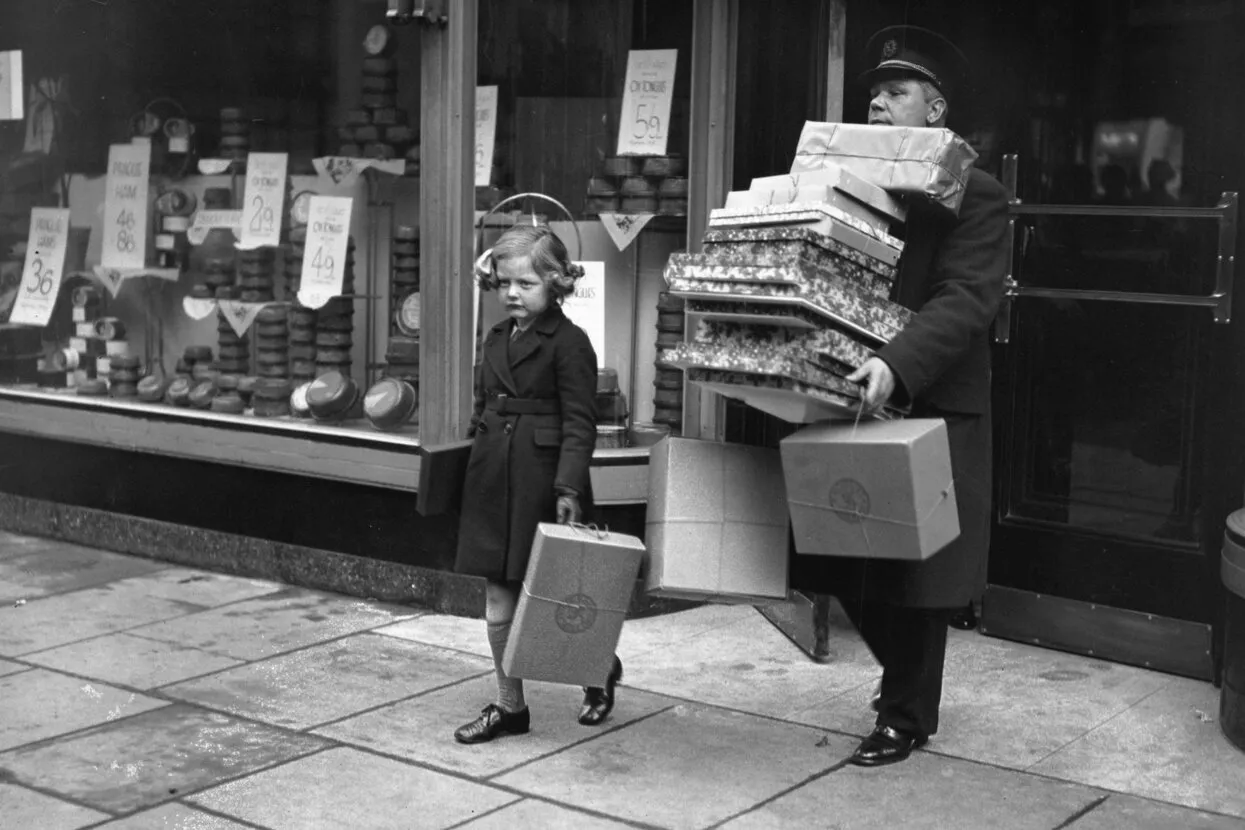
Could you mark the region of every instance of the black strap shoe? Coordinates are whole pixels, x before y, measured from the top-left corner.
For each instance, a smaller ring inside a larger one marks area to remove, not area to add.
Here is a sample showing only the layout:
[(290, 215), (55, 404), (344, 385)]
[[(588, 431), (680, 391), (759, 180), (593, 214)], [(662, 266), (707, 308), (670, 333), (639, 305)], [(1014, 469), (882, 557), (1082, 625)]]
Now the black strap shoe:
[(891, 727), (879, 725), (875, 727), (872, 733), (862, 741), (849, 760), (852, 764), (860, 766), (881, 766), (905, 760), (914, 749), (924, 745), (928, 739), (922, 736), (902, 732)]
[(454, 737), (459, 743), (472, 744), (488, 742), (503, 734), (526, 734), (530, 728), (530, 710), (526, 707), (518, 712), (508, 713), (495, 704), (489, 704), (483, 708), (480, 716), (455, 730)]
[(586, 687), (582, 705), (578, 720), (579, 724), (591, 726), (598, 725), (609, 715), (613, 708), (615, 700), (615, 687), (622, 677), (623, 670), (621, 661), (616, 655), (613, 667), (608, 677), (604, 688), (592, 687)]

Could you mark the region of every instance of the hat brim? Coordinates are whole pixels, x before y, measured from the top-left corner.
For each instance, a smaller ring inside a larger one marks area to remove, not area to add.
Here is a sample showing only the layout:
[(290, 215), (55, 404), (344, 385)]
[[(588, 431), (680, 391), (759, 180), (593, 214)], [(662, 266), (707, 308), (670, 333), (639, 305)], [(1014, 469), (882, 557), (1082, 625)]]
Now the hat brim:
[(858, 81), (868, 86), (884, 80), (902, 78), (913, 78), (931, 82), (945, 94), (947, 83), (925, 68), (910, 62), (895, 60), (889, 60), (860, 74)]

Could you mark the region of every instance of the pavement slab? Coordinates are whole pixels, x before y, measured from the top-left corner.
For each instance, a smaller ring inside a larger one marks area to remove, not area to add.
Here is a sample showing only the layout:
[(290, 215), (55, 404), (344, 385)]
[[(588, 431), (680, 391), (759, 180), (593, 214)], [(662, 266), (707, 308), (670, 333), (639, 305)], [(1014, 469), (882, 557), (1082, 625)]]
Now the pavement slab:
[(1245, 830), (1245, 820), (1196, 810), (1126, 795), (1112, 795), (1105, 801), (1070, 824), (1067, 830), (1177, 830)]
[(34, 600), (19, 606), (0, 607), (0, 655), (17, 656), (190, 614), (204, 610), (202, 606), (147, 595), (141, 586), (111, 584)]
[(631, 825), (543, 801), (532, 799), (526, 799), (461, 825), (462, 830), (521, 830), (525, 828), (540, 828), (544, 830), (623, 830)]
[(167, 802), (184, 795), (325, 748), (326, 742), (314, 736), (292, 733), (179, 704), (174, 704), (67, 738), (0, 754), (0, 769), (7, 769), (13, 780), (45, 790), (54, 791), (101, 810), (122, 814)]
[(0, 558), (0, 604), (10, 604), (19, 599), (31, 599), (99, 585), (132, 576), (147, 574), (167, 568), (167, 564), (139, 558), (104, 552), (67, 544), (23, 546), (21, 554)]
[(44, 669), (37, 669), (0, 678), (0, 701), (5, 701), (0, 719), (0, 751), (86, 728), (168, 705), (166, 701), (148, 697), (97, 682), (87, 681)]
[(231, 669), (161, 689), (168, 696), (280, 726), (305, 729), (487, 672), (493, 678), (491, 660), (388, 637), (359, 634)]
[(416, 616), (410, 609), (357, 600), (296, 588), (287, 588), (281, 591), (206, 611), (193, 617), (146, 626), (131, 632), (141, 636), (202, 649), (243, 660), (256, 660)]
[(440, 614), (427, 614), (377, 629), (373, 633), (443, 648), (447, 648), (492, 659), (484, 620)]
[(181, 804), (171, 803), (124, 818), (101, 825), (100, 830), (246, 830), (249, 826)]
[(237, 660), (202, 650), (135, 636), (125, 633), (118, 633), (26, 655), (23, 659), (45, 666), (134, 688), (147, 690), (242, 664)]
[[(1172, 682), (1171, 676), (1113, 663), (992, 638), (971, 632), (954, 632), (948, 647), (939, 730), (929, 746), (937, 752), (1023, 770)], [(868, 733), (876, 717), (870, 706), (877, 684), (867, 683), (791, 715), (792, 720), (859, 735)]]
[(317, 730), (316, 734), (377, 751), (419, 761), (445, 770), (485, 778), (556, 752), (582, 741), (597, 738), (604, 732), (674, 705), (675, 701), (624, 687), (617, 689), (615, 708), (606, 723), (594, 729), (576, 722), (583, 694), (581, 688), (525, 681), (525, 696), (532, 715), (532, 730), (525, 735), (506, 736), (484, 746), (457, 744), (452, 733), (458, 726), (473, 719), (484, 705), (496, 700), (496, 676), (490, 671), (486, 676), (415, 697)]
[(0, 531), (0, 559), (5, 559), (15, 556), (21, 556), (29, 553), (37, 549), (63, 544), (58, 541), (45, 538), (13, 533), (5, 531)]
[(398, 830), (447, 828), (517, 800), (515, 795), (497, 789), (349, 748), (339, 748), (322, 752), (206, 791), (188, 799), (194, 803), (275, 830), (335, 830)]
[(703, 828), (722, 821), (830, 769), (848, 755), (856, 743), (850, 739), (764, 718), (695, 705), (682, 705), (542, 759), (494, 779), (498, 784), (551, 800), (638, 822), (673, 828)]
[(0, 782), (0, 827), (13, 829), (28, 828), (42, 830), (74, 830), (95, 824), (108, 818), (107, 814), (75, 805), (18, 785)]
[(808, 783), (723, 825), (728, 830), (764, 830), (794, 827), (817, 827), (826, 830), (888, 830), (893, 827), (908, 830), (999, 830), (1052, 830), (1106, 795), (1095, 789), (919, 751), (903, 763), (875, 769), (847, 766)]
[(815, 663), (751, 607), (746, 618), (648, 651), (630, 660), (623, 656), (628, 684), (653, 692), (723, 706), (751, 713), (786, 718), (816, 701), (822, 701), (865, 683), (873, 683), (881, 672), (864, 643), (853, 633), (837, 632), (834, 648), (839, 658), (832, 666)]
[(1177, 678), (1156, 693), (1031, 767), (1031, 771), (1065, 779), (1087, 782), (1110, 790), (1153, 798), (1198, 809), (1245, 818), (1245, 763), (1241, 752), (1226, 740), (1217, 721), (1219, 693), (1209, 683)]
[(9, 675), (28, 670), (30, 667), (21, 663), (0, 659), (0, 677)]
[(142, 588), (149, 595), (210, 607), (215, 607), (270, 594), (285, 590), (285, 586), (278, 582), (225, 575), (189, 568), (170, 567), (147, 575), (124, 580), (118, 584), (132, 585)]

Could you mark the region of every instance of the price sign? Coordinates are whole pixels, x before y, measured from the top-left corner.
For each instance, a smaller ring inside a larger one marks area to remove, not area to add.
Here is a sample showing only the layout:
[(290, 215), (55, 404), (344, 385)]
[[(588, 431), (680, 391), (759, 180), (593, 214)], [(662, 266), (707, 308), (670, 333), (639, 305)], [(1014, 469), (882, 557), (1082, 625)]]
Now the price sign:
[(321, 308), (333, 297), (341, 294), (348, 247), (348, 240), (353, 200), (348, 197), (334, 197), (313, 195), (310, 199), (307, 233), (298, 300), (305, 306), (315, 309)]
[(23, 275), (10, 317), (10, 322), (38, 326), (47, 326), (58, 295), (66, 253), (70, 218), (68, 209), (34, 208), (31, 213), (31, 226)]
[(605, 262), (579, 262), (585, 269), (585, 275), (576, 282), (574, 293), (563, 300), (563, 311), (568, 318), (587, 333), (597, 357), (599, 367), (605, 366), (605, 329), (606, 311)]
[(226, 228), (231, 230), (236, 238), (241, 238), (242, 212), (238, 210), (200, 209), (195, 215), (192, 223), (187, 232), (188, 241), (195, 246), (200, 245), (205, 241), (210, 228)]
[(183, 308), (189, 317), (195, 320), (201, 320), (206, 318), (217, 311), (217, 304), (216, 300), (186, 296), (182, 300)]
[(495, 147), (498, 104), (498, 86), (482, 86), (476, 88), (475, 123), (475, 167), (474, 184), (478, 187), (487, 187), (490, 183)]
[(110, 147), (106, 184), (101, 266), (112, 269), (140, 269), (145, 265), (148, 227), (148, 180), (151, 150), (151, 143), (116, 144)]
[(277, 246), (280, 242), (288, 153), (249, 153), (243, 203), (240, 248), (249, 249), (265, 246)]
[(20, 120), (24, 119), (23, 94), (23, 75), (22, 52), (17, 50), (0, 52), (0, 120)]
[(622, 155), (665, 155), (678, 50), (631, 50), (628, 55), (627, 71), (621, 111), (617, 154)]

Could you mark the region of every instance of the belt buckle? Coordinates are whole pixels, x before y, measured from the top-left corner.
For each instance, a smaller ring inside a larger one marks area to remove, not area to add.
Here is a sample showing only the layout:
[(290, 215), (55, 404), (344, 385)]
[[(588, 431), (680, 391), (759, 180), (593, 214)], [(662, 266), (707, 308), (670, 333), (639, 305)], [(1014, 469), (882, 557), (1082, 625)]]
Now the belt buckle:
[(508, 396), (506, 393), (502, 393), (497, 396), (498, 405), (497, 403), (497, 410), (498, 414), (504, 416), (508, 414), (507, 406)]

